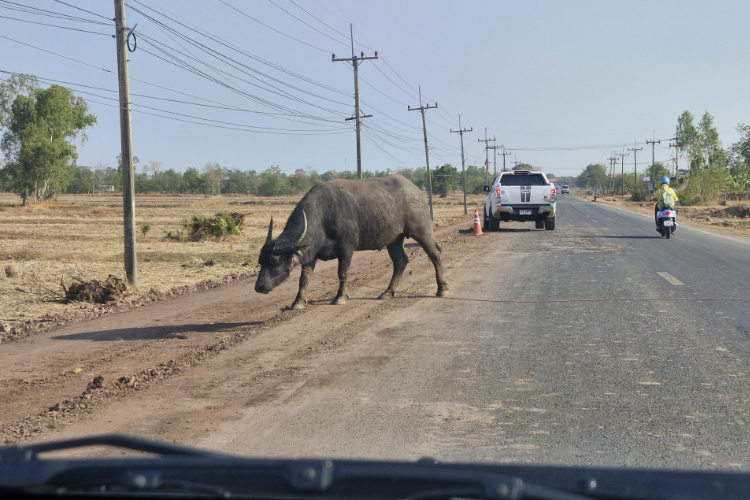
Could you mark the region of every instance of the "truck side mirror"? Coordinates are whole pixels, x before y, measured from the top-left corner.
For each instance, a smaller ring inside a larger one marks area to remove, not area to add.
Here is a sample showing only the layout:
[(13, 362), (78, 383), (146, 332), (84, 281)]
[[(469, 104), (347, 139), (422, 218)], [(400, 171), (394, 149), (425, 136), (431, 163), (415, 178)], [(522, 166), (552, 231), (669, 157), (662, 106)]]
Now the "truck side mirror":
[(489, 192), (490, 190), (490, 186), (484, 186), (483, 189), (484, 192)]

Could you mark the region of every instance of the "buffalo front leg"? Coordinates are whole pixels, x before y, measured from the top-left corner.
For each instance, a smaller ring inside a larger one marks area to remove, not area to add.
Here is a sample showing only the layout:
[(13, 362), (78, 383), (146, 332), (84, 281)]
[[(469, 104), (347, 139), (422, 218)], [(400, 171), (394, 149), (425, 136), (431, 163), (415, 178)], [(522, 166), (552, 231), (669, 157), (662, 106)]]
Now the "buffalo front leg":
[(388, 287), (379, 297), (379, 299), (386, 299), (394, 296), (395, 290), (399, 283), (405, 268), (408, 263), (408, 258), (404, 250), (403, 244), (404, 240), (404, 235), (398, 237), (395, 241), (388, 245), (387, 249), (393, 263), (393, 273), (392, 278)]
[(303, 309), (307, 304), (307, 286), (310, 278), (313, 273), (316, 263), (315, 259), (312, 263), (302, 266), (301, 274), (300, 276), (298, 293), (293, 303), (290, 308), (293, 310)]
[(418, 238), (420, 239), (415, 238), (425, 251), (433, 264), (435, 269), (438, 288), (436, 296), (441, 297), (445, 296), (449, 288), (447, 281), (444, 276), (444, 272), (440, 257), (441, 252), (438, 244), (433, 235), (429, 237), (424, 239)]
[(347, 299), (349, 298), (348, 289), (348, 269), (351, 262), (353, 251), (348, 251), (346, 252), (342, 252), (338, 260), (338, 270), (339, 288), (337, 294), (331, 303), (334, 305), (340, 305), (345, 304)]

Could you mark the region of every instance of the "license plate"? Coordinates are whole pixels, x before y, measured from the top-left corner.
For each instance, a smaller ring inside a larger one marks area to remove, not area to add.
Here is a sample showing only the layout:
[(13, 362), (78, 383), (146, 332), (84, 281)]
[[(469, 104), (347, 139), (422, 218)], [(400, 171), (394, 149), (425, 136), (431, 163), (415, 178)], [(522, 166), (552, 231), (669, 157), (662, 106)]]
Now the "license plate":
[(672, 227), (674, 224), (675, 223), (671, 220), (664, 220), (663, 222), (663, 226), (666, 227)]
[(528, 209), (521, 209), (523, 210), (519, 210), (519, 215), (532, 215), (532, 210)]

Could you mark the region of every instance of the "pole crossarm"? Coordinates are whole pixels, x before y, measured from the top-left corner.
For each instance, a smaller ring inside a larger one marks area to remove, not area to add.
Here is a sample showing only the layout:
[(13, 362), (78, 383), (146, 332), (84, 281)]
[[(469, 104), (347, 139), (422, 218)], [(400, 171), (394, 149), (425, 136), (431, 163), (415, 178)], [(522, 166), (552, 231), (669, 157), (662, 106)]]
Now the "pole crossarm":
[(426, 163), (427, 175), (427, 184), (431, 219), (434, 220), (434, 218), (432, 188), (431, 175), (429, 163), (429, 151), (427, 134), (426, 129), (426, 125), (425, 110), (434, 109), (438, 107), (437, 103), (431, 106), (422, 104), (421, 91), (421, 86), (418, 86), (419, 92), (420, 106), (417, 108), (413, 108), (409, 105), (407, 105), (408, 111), (420, 111), (422, 116)]
[(353, 65), (354, 81), (355, 112), (353, 117), (345, 119), (344, 121), (355, 120), (357, 155), (357, 178), (362, 180), (361, 143), (361, 119), (373, 116), (371, 115), (361, 115), (360, 111), (358, 81), (358, 69), (360, 62), (368, 60), (378, 60), (378, 55), (376, 50), (373, 56), (365, 56), (362, 51), (358, 57), (354, 52), (353, 33), (353, 28), (350, 23), (351, 48), (352, 54), (352, 58), (337, 58), (335, 54), (332, 54), (332, 62), (349, 62)]

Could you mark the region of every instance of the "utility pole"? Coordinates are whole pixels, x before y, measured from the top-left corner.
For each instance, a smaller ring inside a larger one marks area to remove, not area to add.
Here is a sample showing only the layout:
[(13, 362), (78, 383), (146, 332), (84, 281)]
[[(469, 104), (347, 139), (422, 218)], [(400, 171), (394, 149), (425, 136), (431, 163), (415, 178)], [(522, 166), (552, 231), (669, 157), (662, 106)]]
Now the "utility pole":
[(465, 166), (464, 146), (463, 139), (463, 134), (466, 132), (473, 132), (473, 127), (469, 129), (465, 129), (461, 128), (460, 113), (459, 116), (459, 130), (455, 131), (451, 129), (450, 130), (451, 133), (460, 133), (461, 152), (462, 174), (462, 187), (463, 191), (464, 213), (468, 214), (467, 203), (466, 185)]
[(335, 54), (332, 54), (332, 62), (351, 62), (353, 67), (354, 79), (355, 103), (355, 116), (345, 119), (345, 121), (351, 120), (355, 120), (356, 130), (357, 164), (357, 178), (362, 180), (361, 151), (361, 119), (373, 116), (371, 115), (360, 115), (358, 83), (358, 68), (360, 61), (371, 60), (378, 60), (377, 50), (374, 53), (375, 55), (371, 57), (365, 57), (363, 51), (359, 57), (355, 55), (353, 44), (353, 31), (352, 24), (350, 24), (350, 29), (352, 58), (336, 58)]
[(646, 143), (652, 145), (652, 160), (650, 180), (654, 189), (656, 189), (655, 174), (655, 144), (660, 144), (661, 140), (655, 141), (657, 140), (650, 140), (652, 141), (647, 140)]
[(120, 112), (122, 181), (123, 196), (124, 262), (126, 277), (131, 286), (137, 287), (137, 270), (135, 220), (134, 179), (132, 151), (129, 82), (127, 52), (127, 40), (130, 30), (126, 27), (125, 16), (124, 0), (114, 0), (115, 14)]
[(505, 157), (511, 154), (511, 153), (507, 151), (503, 144), (502, 148), (503, 162), (503, 172), (507, 171), (506, 170), (506, 166)]
[(643, 149), (643, 147), (639, 148), (635, 147), (637, 146), (637, 141), (634, 141), (634, 148), (628, 148), (628, 151), (633, 151), (634, 153), (634, 191), (638, 191), (637, 186), (638, 186), (637, 177), (637, 151), (639, 151)]
[(517, 155), (514, 155), (514, 159), (515, 159), (512, 163), (514, 164), (514, 168), (516, 168), (520, 162), (517, 161)]
[(479, 139), (478, 138), (478, 142), (482, 142), (485, 143), (485, 152), (486, 158), (485, 162), (486, 172), (485, 184), (488, 184), (488, 178), (489, 174), (488, 167), (489, 163), (488, 158), (488, 150), (491, 149), (487, 146), (489, 142), (493, 142), (495, 141), (494, 137), (493, 139), (488, 139), (487, 136), (487, 129), (485, 126), (485, 140)]
[(427, 182), (431, 219), (434, 220), (432, 186), (429, 162), (428, 143), (426, 128), (425, 110), (437, 108), (438, 104), (436, 103), (432, 106), (426, 105), (422, 105), (421, 92), (421, 86), (418, 87), (419, 92), (420, 106), (419, 108), (412, 108), (408, 106), (408, 111), (416, 110), (420, 110), (422, 118), (426, 160), (427, 178)]
[(624, 157), (629, 155), (629, 153), (624, 153), (624, 145), (623, 148), (623, 153), (621, 154), (617, 154), (615, 155), (621, 157), (621, 172), (622, 182), (621, 191), (621, 195), (624, 199), (624, 187), (625, 183), (624, 170)]
[(673, 143), (669, 143), (669, 148), (675, 148), (674, 169), (675, 184), (678, 180), (678, 147), (677, 143), (679, 136), (679, 128), (680, 127), (676, 126), (676, 133), (674, 138), (668, 139), (670, 141), (676, 141)]
[[(494, 146), (488, 146), (488, 149), (493, 149), (493, 157), (494, 155), (493, 162), (493, 175), (496, 176), (497, 174), (497, 155), (496, 151), (499, 146), (496, 144), (492, 145)], [(493, 137), (492, 141), (496, 141), (496, 137)]]
[(617, 159), (613, 151), (612, 155), (608, 159), (610, 163), (610, 169), (611, 187), (611, 191), (614, 196), (614, 185), (615, 171), (615, 167)]

